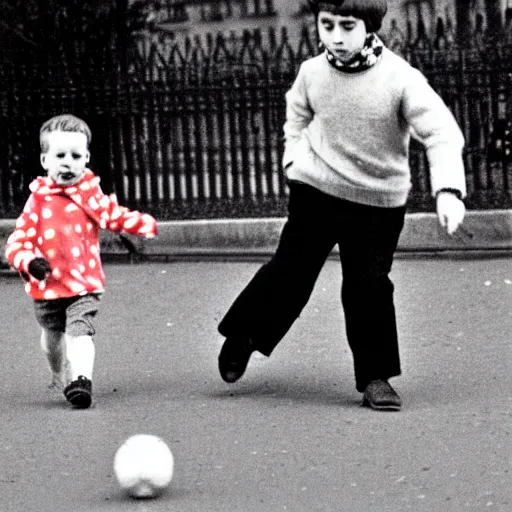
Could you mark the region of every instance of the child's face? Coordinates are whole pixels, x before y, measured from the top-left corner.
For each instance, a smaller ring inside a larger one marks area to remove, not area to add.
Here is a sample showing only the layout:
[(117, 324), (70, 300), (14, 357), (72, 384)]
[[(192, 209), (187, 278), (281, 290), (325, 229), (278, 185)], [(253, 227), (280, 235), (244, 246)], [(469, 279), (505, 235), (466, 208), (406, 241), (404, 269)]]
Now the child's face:
[(320, 11), (318, 17), (318, 31), (319, 37), (324, 46), (342, 62), (346, 63), (350, 62), (357, 53), (363, 48), (367, 35), (366, 27), (364, 21), (358, 18), (334, 14), (328, 11)]
[(85, 134), (78, 132), (72, 132), (54, 131), (45, 135), (48, 143), (48, 151), (41, 154), (41, 165), (46, 170), (48, 175), (57, 185), (68, 186), (76, 184), (84, 175), (85, 169), (90, 157), (87, 138)]

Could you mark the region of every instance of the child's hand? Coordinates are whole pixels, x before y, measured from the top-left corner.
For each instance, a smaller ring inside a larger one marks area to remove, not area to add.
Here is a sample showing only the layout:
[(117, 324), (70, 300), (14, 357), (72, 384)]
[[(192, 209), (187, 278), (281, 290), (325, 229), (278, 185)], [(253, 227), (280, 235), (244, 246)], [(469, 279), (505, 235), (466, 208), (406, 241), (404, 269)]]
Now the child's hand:
[(454, 193), (441, 191), (437, 196), (436, 205), (438, 218), (441, 225), (446, 231), (448, 235), (453, 235), (462, 223), (465, 215), (465, 205)]
[(46, 259), (41, 257), (37, 257), (30, 262), (28, 266), (28, 270), (31, 275), (36, 279), (41, 281), (45, 279), (47, 273), (51, 272), (51, 268), (49, 263)]

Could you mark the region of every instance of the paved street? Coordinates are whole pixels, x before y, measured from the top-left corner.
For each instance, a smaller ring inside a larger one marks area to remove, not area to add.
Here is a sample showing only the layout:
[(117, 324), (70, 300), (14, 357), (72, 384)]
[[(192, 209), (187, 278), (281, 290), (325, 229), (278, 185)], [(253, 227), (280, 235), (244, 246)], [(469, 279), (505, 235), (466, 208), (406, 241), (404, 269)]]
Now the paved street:
[[(271, 358), (255, 357), (241, 382), (228, 386), (217, 374), (217, 356), (221, 340), (215, 329), (219, 318), (261, 263), (245, 262), (106, 264), (107, 290), (97, 322), (94, 408), (71, 411), (61, 394), (45, 389), (50, 375), (39, 347), (39, 331), (28, 299), (17, 276), (0, 276), (1, 309), (0, 378), (0, 512), (294, 512), (511, 511), (512, 503), (512, 261), (503, 259), (398, 259), (393, 270), (404, 375), (392, 381), (405, 403), (401, 413), (379, 413), (360, 407), (360, 394), (355, 391), (339, 298), (340, 270), (337, 261), (327, 261), (308, 306)], [(175, 474), (167, 494), (154, 501), (131, 501), (119, 492), (112, 470), (113, 454), (122, 441), (134, 433), (158, 434), (168, 443), (175, 457)]]

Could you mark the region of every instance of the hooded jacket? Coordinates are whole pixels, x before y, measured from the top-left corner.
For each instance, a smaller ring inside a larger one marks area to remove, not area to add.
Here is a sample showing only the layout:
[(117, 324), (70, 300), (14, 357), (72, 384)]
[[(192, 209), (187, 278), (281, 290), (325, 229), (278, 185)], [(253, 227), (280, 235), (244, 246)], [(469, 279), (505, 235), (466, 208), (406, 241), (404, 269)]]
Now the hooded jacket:
[[(70, 186), (58, 186), (50, 177), (38, 177), (29, 186), (31, 193), (20, 216), (16, 222), (16, 230), (7, 238), (6, 255), (9, 264), (17, 270), (26, 281), (25, 292), (36, 300), (48, 300), (104, 292), (105, 277), (100, 257), (99, 234), (100, 229), (108, 229), (115, 232), (122, 231), (151, 238), (157, 235), (156, 221), (152, 216), (135, 211), (119, 205), (114, 194), (105, 196), (99, 185), (100, 180), (91, 170), (87, 169), (84, 176), (77, 184)], [(37, 257), (45, 258), (50, 264), (52, 271), (44, 281), (39, 281), (29, 274), (28, 269), (29, 263)]]

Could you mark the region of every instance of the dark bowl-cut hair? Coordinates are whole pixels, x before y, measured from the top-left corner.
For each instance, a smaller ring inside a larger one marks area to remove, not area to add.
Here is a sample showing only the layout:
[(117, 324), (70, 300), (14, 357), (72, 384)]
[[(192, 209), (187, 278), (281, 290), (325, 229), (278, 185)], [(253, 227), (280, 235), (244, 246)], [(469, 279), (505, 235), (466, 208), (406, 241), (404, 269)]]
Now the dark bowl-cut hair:
[(309, 5), (316, 19), (320, 11), (325, 11), (344, 16), (352, 16), (364, 20), (367, 32), (377, 32), (381, 27), (383, 19), (387, 11), (387, 4), (386, 0), (328, 0), (324, 1), (318, 0), (308, 0)]

